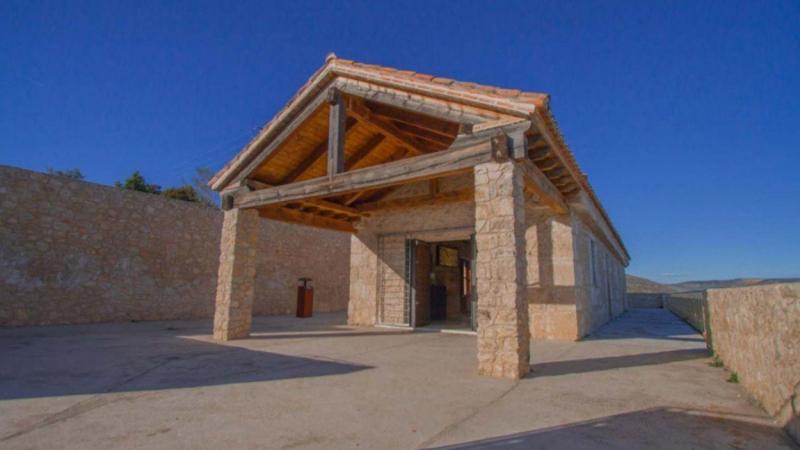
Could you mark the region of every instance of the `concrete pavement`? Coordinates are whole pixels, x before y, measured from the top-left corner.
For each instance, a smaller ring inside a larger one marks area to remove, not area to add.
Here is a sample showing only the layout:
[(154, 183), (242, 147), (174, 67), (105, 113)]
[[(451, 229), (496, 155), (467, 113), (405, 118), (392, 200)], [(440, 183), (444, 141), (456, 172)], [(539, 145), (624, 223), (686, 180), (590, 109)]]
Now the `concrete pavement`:
[(342, 314), (327, 314), (304, 320), (286, 317), (256, 317), (252, 338), (223, 344), (211, 341), (209, 321), (160, 322), (25, 328), (0, 330), (0, 448), (321, 448), (578, 448), (795, 448), (778, 427), (750, 400), (739, 386), (725, 382), (726, 372), (710, 366), (703, 341), (694, 331), (665, 310), (632, 310), (590, 338), (578, 343), (534, 343), (532, 375), (518, 383), (476, 376), (475, 336), (345, 327)]

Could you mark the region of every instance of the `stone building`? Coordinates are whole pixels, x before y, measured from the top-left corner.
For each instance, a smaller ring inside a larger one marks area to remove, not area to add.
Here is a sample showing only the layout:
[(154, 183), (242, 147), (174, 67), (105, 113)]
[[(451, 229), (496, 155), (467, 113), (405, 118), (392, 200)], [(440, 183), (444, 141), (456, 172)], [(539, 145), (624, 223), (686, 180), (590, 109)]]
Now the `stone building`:
[(472, 329), (477, 333), (479, 374), (517, 379), (529, 371), (529, 338), (576, 340), (626, 310), (624, 270), (630, 258), (620, 238), (561, 135), (549, 108), (548, 95), (490, 87), (330, 57), (258, 135), (209, 182), (221, 194), (224, 212), (214, 334), (220, 340), (248, 337), (255, 272), (256, 225), (260, 217), (351, 232), (350, 293), (347, 321), (352, 325), (382, 325)]

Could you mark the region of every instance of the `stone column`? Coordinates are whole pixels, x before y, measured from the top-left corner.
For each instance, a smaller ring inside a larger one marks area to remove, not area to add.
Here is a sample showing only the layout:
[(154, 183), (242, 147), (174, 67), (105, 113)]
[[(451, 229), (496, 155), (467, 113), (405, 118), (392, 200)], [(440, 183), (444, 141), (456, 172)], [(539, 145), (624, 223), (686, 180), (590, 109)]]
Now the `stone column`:
[(350, 289), (348, 307), (348, 325), (359, 326), (369, 326), (376, 324), (377, 304), (377, 275), (378, 271), (377, 250), (377, 236), (368, 230), (358, 228), (356, 233), (351, 235), (350, 272)]
[(525, 376), (529, 370), (530, 337), (526, 291), (525, 210), (522, 173), (513, 161), (484, 163), (475, 167), (475, 226), (477, 250), (476, 272), (477, 280), (476, 292), (478, 297), (477, 319), (479, 374), (488, 376), (517, 379)]
[(223, 341), (240, 338), (245, 338), (249, 336), (251, 328), (256, 268), (256, 249), (258, 237), (259, 216), (257, 211), (252, 209), (232, 209), (225, 211), (221, 237), (220, 261), (218, 274), (214, 326), (214, 339)]

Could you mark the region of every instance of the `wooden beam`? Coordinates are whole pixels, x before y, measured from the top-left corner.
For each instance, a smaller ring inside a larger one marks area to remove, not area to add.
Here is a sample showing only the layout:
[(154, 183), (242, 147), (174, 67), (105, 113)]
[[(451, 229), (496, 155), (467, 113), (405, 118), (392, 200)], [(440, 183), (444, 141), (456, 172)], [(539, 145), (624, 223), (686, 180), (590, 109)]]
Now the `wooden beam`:
[(454, 140), (456, 136), (455, 134), (448, 137), (445, 137), (439, 134), (430, 132), (423, 128), (419, 127), (414, 124), (409, 124), (398, 122), (394, 125), (405, 133), (412, 135), (417, 139), (421, 139), (434, 144), (437, 146), (442, 146), (446, 148)]
[(474, 201), (474, 191), (471, 189), (464, 189), (464, 190), (444, 192), (433, 195), (425, 195), (366, 203), (358, 205), (358, 209), (365, 212), (370, 212), (394, 210), (406, 209), (424, 206), (437, 206), (447, 204)]
[[(274, 138), (270, 140), (266, 147), (255, 154), (247, 165), (242, 169), (236, 172), (235, 176), (231, 173), (227, 174), (215, 183), (213, 188), (217, 190), (225, 186), (239, 183), (248, 177), (259, 167), (270, 159), (285, 140), (295, 132), (317, 109), (323, 105), (327, 98), (327, 88), (319, 93), (301, 110), (288, 123)], [(258, 137), (251, 146), (258, 146), (266, 140), (266, 135)]]
[(450, 145), (450, 141), (444, 142), (440, 140), (435, 140), (423, 135), (414, 133), (408, 130), (402, 129), (403, 132), (407, 132), (413, 139), (419, 142), (420, 148), (424, 148), (426, 153), (438, 151), (445, 149)]
[(413, 126), (444, 138), (452, 140), (458, 132), (458, 127), (457, 123), (442, 121), (439, 119), (434, 118), (379, 104), (370, 104), (369, 107), (373, 113), (381, 116), (384, 118), (395, 122)]
[(472, 107), (435, 98), (412, 95), (408, 92), (360, 80), (341, 78), (336, 80), (336, 85), (343, 93), (402, 109), (456, 123), (479, 123), (497, 119), (507, 116), (490, 110)]
[(561, 176), (568, 175), (567, 170), (562, 167), (557, 167), (550, 169), (546, 170), (542, 170), (550, 179), (554, 179)]
[[(348, 206), (322, 199), (314, 199), (310, 200), (302, 200), (297, 203), (301, 206), (310, 207), (346, 214), (357, 218), (362, 215), (360, 211), (354, 208)], [(247, 186), (255, 190), (272, 188), (273, 186), (259, 181), (251, 179), (247, 181)]]
[(336, 175), (344, 171), (344, 156), (345, 144), (346, 122), (347, 115), (345, 103), (340, 92), (335, 89), (329, 90), (328, 101), (330, 107), (329, 120), (328, 149), (328, 155), (327, 174), (330, 180)]
[(545, 146), (546, 147), (536, 147), (530, 150), (529, 151), (529, 157), (535, 162), (543, 161), (551, 157), (551, 151), (549, 147)]
[(537, 167), (530, 160), (524, 160), (519, 162), (519, 167), (522, 169), (525, 181), (525, 189), (526, 193), (533, 195), (541, 202), (558, 214), (564, 214), (569, 210), (559, 191)]
[[(301, 177), (323, 156), (328, 149), (328, 139), (327, 139), (316, 146), (309, 155), (277, 184), (286, 184), (292, 182)], [(349, 135), (355, 129), (358, 122), (353, 118), (348, 118), (346, 124), (346, 129), (345, 136)]]
[(358, 200), (369, 191), (367, 190), (363, 190), (358, 192), (353, 195), (348, 199), (345, 201), (345, 205), (349, 206), (356, 202)]
[(420, 143), (415, 140), (387, 120), (376, 115), (361, 101), (352, 97), (348, 97), (347, 102), (348, 108), (353, 116), (366, 126), (371, 128), (377, 132), (384, 135), (388, 139), (395, 142), (398, 145), (408, 147), (412, 153), (417, 155), (427, 153), (420, 148)]
[(554, 156), (553, 154), (552, 158), (541, 160), (536, 164), (539, 169), (543, 171), (551, 170), (557, 167), (563, 166), (560, 159)]
[(530, 124), (528, 121), (525, 128), (519, 128), (507, 133), (510, 140), (510, 146), (509, 153), (511, 158), (518, 161), (528, 159), (528, 151), (527, 128)]
[(305, 225), (318, 228), (330, 229), (345, 232), (354, 233), (355, 229), (352, 223), (346, 221), (317, 215), (296, 210), (273, 206), (268, 208), (259, 209), (259, 215), (269, 219)]
[(355, 166), (375, 149), (379, 145), (385, 140), (385, 136), (381, 134), (376, 134), (360, 147), (353, 152), (346, 160), (345, 165), (345, 171), (351, 170)]
[(432, 196), (438, 194), (440, 190), (440, 185), (439, 180), (440, 179), (436, 178), (435, 179), (431, 179), (429, 182), (429, 194)]
[[(311, 199), (409, 183), (469, 171), (476, 165), (493, 160), (492, 141), (493, 134), (485, 135), (474, 135), (467, 139), (457, 140), (449, 150), (415, 157), (342, 173), (330, 180), (325, 178), (313, 179), (242, 194), (236, 197), (235, 207), (251, 208), (294, 201)], [(492, 130), (495, 135), (498, 130)]]

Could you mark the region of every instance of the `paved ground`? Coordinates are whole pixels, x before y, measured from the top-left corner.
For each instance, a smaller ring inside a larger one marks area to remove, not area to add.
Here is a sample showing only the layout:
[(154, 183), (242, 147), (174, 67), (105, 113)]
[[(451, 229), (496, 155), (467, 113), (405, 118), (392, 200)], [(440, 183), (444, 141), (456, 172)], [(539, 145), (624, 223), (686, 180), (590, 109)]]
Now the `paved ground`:
[(288, 318), (257, 318), (253, 338), (225, 345), (209, 341), (209, 322), (161, 322), (0, 330), (0, 448), (69, 448), (92, 449), (123, 448), (359, 448), (378, 449), (440, 448), (455, 449), (488, 448), (666, 448), (795, 448), (747, 398), (739, 386), (725, 382), (725, 371), (710, 367), (703, 342), (692, 330), (664, 310), (634, 310), (581, 343), (540, 343), (533, 346), (534, 373), (518, 383), (475, 376), (475, 336), (409, 332), (381, 329), (347, 329), (341, 315), (324, 315), (308, 320)]

